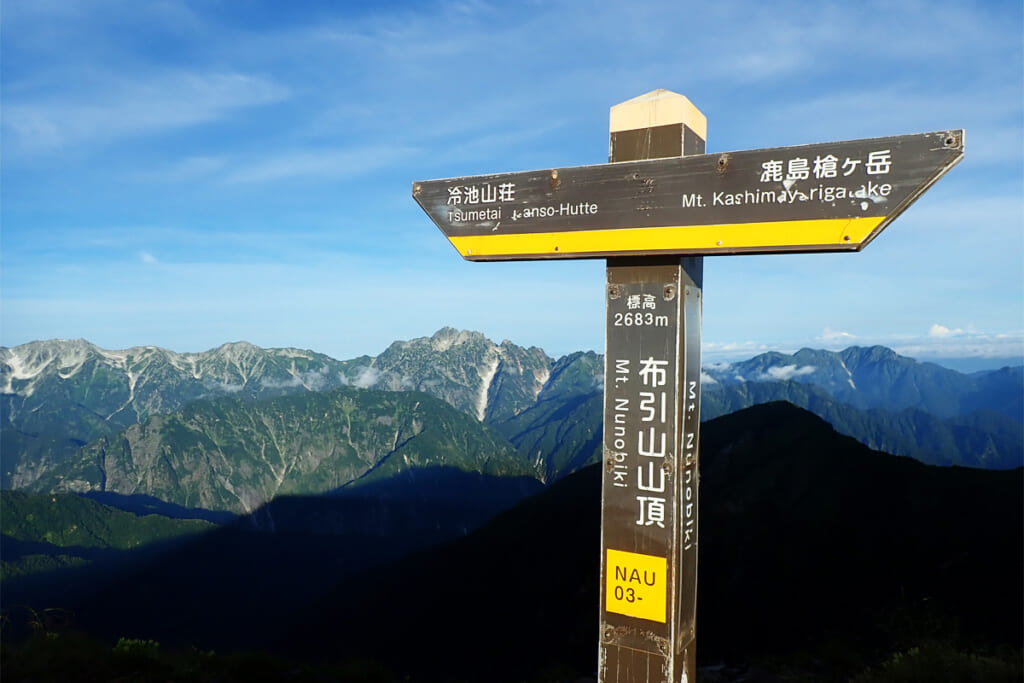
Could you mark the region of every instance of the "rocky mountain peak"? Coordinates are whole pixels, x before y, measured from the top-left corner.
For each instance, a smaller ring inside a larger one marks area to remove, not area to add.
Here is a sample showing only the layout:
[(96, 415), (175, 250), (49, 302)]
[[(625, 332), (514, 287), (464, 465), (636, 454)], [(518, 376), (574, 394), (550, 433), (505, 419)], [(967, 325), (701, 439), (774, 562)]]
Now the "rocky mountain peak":
[(210, 352), (201, 355), (206, 355), (210, 357), (217, 357), (229, 360), (249, 359), (264, 355), (268, 352), (267, 351), (248, 342), (244, 341), (224, 343)]
[(480, 332), (462, 330), (458, 330), (450, 327), (443, 327), (430, 337), (430, 344), (435, 351), (444, 352), (455, 346), (464, 345), (471, 342), (482, 343), (491, 347), (496, 346)]

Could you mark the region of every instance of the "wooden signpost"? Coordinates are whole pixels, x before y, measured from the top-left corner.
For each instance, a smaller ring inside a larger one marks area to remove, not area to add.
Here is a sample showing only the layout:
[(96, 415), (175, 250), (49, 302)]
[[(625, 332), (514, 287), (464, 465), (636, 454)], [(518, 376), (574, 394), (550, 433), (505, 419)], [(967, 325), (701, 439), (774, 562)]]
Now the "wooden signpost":
[(579, 258), (607, 258), (606, 337), (600, 608), (599, 681), (607, 683), (695, 682), (701, 327), (703, 256), (745, 253), (859, 251), (964, 156), (963, 130), (705, 155), (706, 118), (683, 96), (659, 89), (611, 108), (609, 164), (414, 182), (413, 196), (464, 258), (477, 261)]

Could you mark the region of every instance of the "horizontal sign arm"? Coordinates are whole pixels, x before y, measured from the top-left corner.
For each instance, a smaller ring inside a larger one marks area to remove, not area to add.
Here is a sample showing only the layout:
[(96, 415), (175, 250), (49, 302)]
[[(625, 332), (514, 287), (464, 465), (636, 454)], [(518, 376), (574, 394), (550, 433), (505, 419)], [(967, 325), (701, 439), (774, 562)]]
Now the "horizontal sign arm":
[(413, 196), (464, 258), (472, 261), (565, 258), (600, 258), (619, 255), (666, 254), (697, 255), (807, 251), (856, 251), (861, 249), (964, 156), (964, 130), (920, 134), (769, 149), (414, 182)]

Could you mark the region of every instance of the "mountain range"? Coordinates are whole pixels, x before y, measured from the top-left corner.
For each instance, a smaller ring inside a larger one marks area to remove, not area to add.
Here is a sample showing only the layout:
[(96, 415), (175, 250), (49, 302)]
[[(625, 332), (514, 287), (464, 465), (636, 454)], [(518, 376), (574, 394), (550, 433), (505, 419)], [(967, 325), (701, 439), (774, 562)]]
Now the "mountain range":
[[(454, 464), (474, 472), (529, 475), (547, 484), (600, 458), (604, 359), (594, 352), (578, 352), (554, 360), (539, 349), (492, 342), (479, 333), (444, 328), (430, 337), (392, 343), (381, 355), (341, 361), (304, 349), (263, 349), (244, 343), (227, 344), (205, 353), (180, 354), (150, 346), (109, 352), (81, 340), (37, 342), (0, 350), (0, 451), (4, 488), (37, 491), (106, 492), (154, 497), (179, 506), (247, 512), (282, 493), (320, 493), (412, 466)], [(704, 419), (768, 401), (785, 400), (810, 410), (869, 446), (932, 463), (1003, 469), (1024, 465), (1024, 366), (968, 375), (903, 357), (884, 347), (852, 347), (840, 352), (803, 350), (791, 355), (767, 353), (740, 363), (708, 365), (702, 373)]]
[(818, 387), (835, 400), (858, 409), (878, 409), (896, 412), (909, 409), (919, 410), (944, 418), (964, 416), (977, 411), (998, 412), (1019, 421), (1024, 419), (1024, 365), (968, 375), (931, 363), (924, 363), (899, 355), (885, 346), (853, 347), (837, 352), (804, 348), (792, 355), (775, 352), (765, 353), (743, 362), (710, 365), (703, 368), (704, 390), (718, 386), (734, 386), (754, 382), (791, 381)]
[(262, 349), (243, 342), (228, 344), (204, 353), (181, 354), (152, 346), (107, 352), (83, 340), (34, 342), (0, 350), (0, 445), (3, 456), (2, 488), (27, 488), (86, 444), (145, 421), (152, 416), (173, 413), (193, 403), (229, 396), (251, 401), (351, 387), (399, 391), (423, 391), (480, 420), (495, 424), (534, 404), (557, 364), (538, 348), (524, 349), (506, 341), (498, 346), (480, 334), (444, 328), (431, 337), (395, 343), (378, 356), (339, 361), (311, 351), (294, 349)]

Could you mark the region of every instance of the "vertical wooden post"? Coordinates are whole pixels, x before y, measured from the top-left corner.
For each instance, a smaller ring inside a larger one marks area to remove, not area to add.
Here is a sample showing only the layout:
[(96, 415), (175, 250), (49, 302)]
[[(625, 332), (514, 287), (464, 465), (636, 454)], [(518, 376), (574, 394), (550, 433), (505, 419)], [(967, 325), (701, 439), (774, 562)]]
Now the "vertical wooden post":
[[(599, 683), (695, 682), (698, 453), (700, 405), (700, 342), (703, 257), (645, 257), (607, 259), (606, 340), (600, 608)], [(706, 118), (683, 96), (659, 89), (611, 108), (609, 156), (612, 162), (701, 154), (705, 152)], [(655, 180), (637, 177), (637, 211), (644, 211), (643, 194), (652, 190)]]

